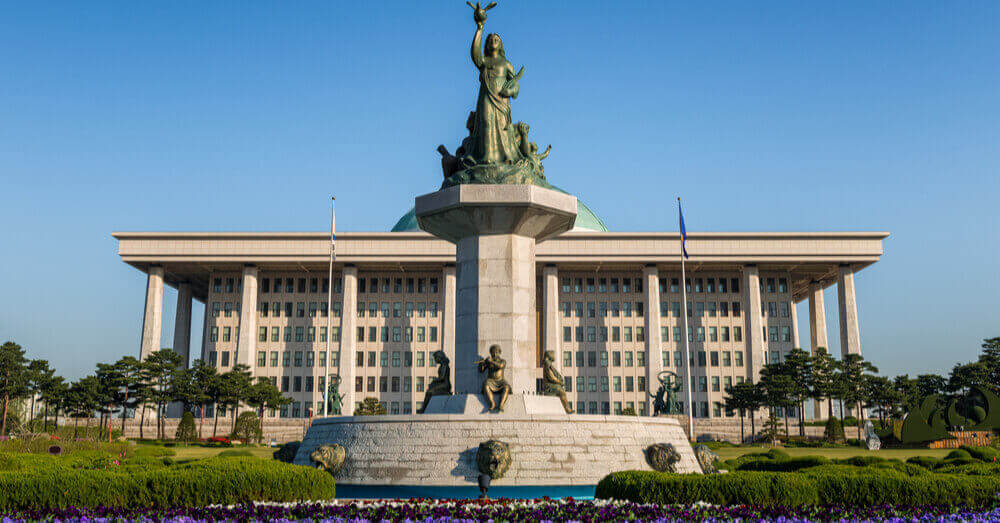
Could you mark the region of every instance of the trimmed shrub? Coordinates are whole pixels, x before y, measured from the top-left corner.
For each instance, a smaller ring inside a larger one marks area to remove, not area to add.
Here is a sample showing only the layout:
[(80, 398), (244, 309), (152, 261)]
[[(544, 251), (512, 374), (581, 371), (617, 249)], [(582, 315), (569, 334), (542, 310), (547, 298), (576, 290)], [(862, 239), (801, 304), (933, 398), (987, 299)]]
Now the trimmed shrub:
[(273, 453), (273, 459), (287, 463), (292, 463), (301, 445), (301, 441), (293, 441), (284, 444), (279, 447), (278, 450)]
[(248, 411), (242, 413), (238, 416), (232, 436), (233, 439), (237, 439), (246, 444), (251, 441), (259, 441), (262, 437), (261, 423), (255, 412)]
[(175, 439), (182, 442), (187, 443), (197, 440), (197, 430), (193, 413), (188, 411), (184, 412), (176, 430)]
[(139, 446), (127, 454), (136, 457), (161, 457), (174, 456), (177, 454), (174, 450), (158, 446)]
[(176, 466), (151, 468), (135, 467), (116, 467), (103, 470), (33, 468), (29, 471), (0, 472), (0, 510), (31, 510), (76, 507), (149, 507), (164, 508), (181, 506), (194, 507), (216, 504), (228, 505), (262, 500), (280, 502), (307, 500), (330, 500), (335, 496), (334, 481), (330, 475), (319, 470), (253, 458), (238, 457), (221, 459), (213, 458)]
[(990, 447), (978, 447), (966, 446), (962, 445), (959, 450), (963, 450), (973, 458), (981, 461), (990, 462), (995, 462), (1000, 461), (1000, 451)]
[(843, 426), (839, 418), (832, 416), (826, 422), (824, 430), (824, 440), (830, 443), (840, 443), (845, 441), (845, 435)]
[(250, 451), (246, 450), (240, 450), (233, 449), (229, 450), (225, 450), (220, 452), (217, 457), (221, 458), (242, 457), (255, 457)]
[(961, 459), (971, 459), (972, 455), (964, 449), (960, 448), (952, 451), (947, 454), (944, 459), (946, 460)]
[(609, 474), (599, 482), (595, 491), (595, 498), (625, 500), (641, 503), (672, 504), (689, 504), (701, 501), (714, 504), (727, 505), (741, 504), (764, 506), (793, 506), (818, 504), (818, 496), (809, 477), (803, 475), (756, 472), (736, 472), (712, 475), (685, 475), (644, 471), (628, 471)]
[(774, 460), (764, 459), (749, 461), (739, 466), (734, 470), (747, 471), (791, 472), (807, 468), (825, 465), (831, 462), (828, 458), (821, 456), (805, 456), (803, 457)]
[[(699, 501), (722, 505), (745, 504), (763, 506), (840, 505), (861, 507), (885, 504), (911, 504), (915, 501), (929, 505), (982, 507), (994, 504), (1000, 481), (994, 477), (935, 474), (908, 476), (896, 470), (829, 465), (805, 473), (755, 472), (734, 472), (718, 475), (684, 475), (639, 471), (617, 472), (603, 478), (596, 487), (595, 498), (610, 498), (641, 503), (674, 504), (691, 504)], [(843, 468), (854, 468), (853, 472), (844, 471)]]

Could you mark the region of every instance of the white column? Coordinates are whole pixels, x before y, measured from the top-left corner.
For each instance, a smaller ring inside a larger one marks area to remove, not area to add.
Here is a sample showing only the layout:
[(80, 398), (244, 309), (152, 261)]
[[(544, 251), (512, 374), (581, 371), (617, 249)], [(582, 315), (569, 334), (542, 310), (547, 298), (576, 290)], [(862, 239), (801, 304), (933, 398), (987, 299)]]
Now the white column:
[(343, 270), (343, 280), (341, 331), (339, 353), (339, 367), (338, 372), (341, 379), (342, 409), (342, 415), (348, 416), (353, 415), (356, 401), (355, 383), (356, 369), (355, 364), (357, 316), (357, 291), (358, 269), (353, 266), (345, 266)]
[[(823, 286), (819, 281), (814, 281), (810, 283), (809, 305), (811, 353), (815, 355), (820, 347), (828, 351), (828, 344), (825, 309), (825, 305), (823, 293)], [(821, 400), (814, 403), (814, 419), (826, 419), (830, 415), (827, 401)]]
[(797, 305), (792, 299), (790, 302), (791, 314), (792, 326), (793, 344), (793, 348), (801, 348), (800, 344), (799, 329), (797, 310)]
[(162, 266), (154, 265), (149, 267), (147, 281), (146, 297), (140, 346), (140, 359), (145, 359), (148, 355), (161, 349), (162, 308), (163, 304), (163, 288), (164, 270)]
[[(645, 310), (646, 350), (646, 391), (655, 391), (658, 386), (658, 375), (663, 370), (661, 328), (659, 277), (658, 268), (654, 265), (647, 265), (644, 269), (646, 312)], [(642, 392), (640, 402), (647, 401), (648, 396), (647, 392)], [(653, 409), (647, 408), (647, 414), (651, 413)], [(639, 408), (637, 403), (637, 415)]]
[(191, 317), (193, 298), (192, 289), (190, 283), (181, 283), (178, 287), (177, 303), (176, 307), (173, 350), (182, 357), (184, 368), (189, 367), (190, 346), (191, 338)]
[(839, 267), (838, 282), (838, 295), (840, 334), (842, 355), (853, 354), (861, 354), (860, 336), (855, 293), (853, 268), (849, 265), (845, 264)]
[(744, 267), (743, 271), (746, 296), (745, 306), (746, 322), (747, 327), (746, 338), (748, 370), (747, 378), (755, 383), (759, 378), (760, 372), (766, 362), (764, 357), (765, 349), (763, 333), (762, 304), (760, 289), (760, 280), (758, 266), (750, 264)]
[(543, 321), (542, 325), (543, 333), (544, 350), (554, 352), (554, 367), (562, 373), (561, 339), (559, 335), (559, 300), (558, 267), (552, 263), (543, 267)]
[(814, 354), (819, 347), (828, 348), (828, 342), (823, 287), (821, 283), (815, 281), (810, 284), (809, 306), (810, 318), (811, 349)]
[(441, 348), (452, 363), (450, 380), (454, 385), (454, 377), (455, 369), (454, 365), (455, 357), (455, 347), (456, 331), (455, 327), (456, 315), (456, 266), (449, 264), (444, 267), (442, 274), (443, 280), (443, 297), (441, 322), (442, 322)]
[(248, 265), (243, 268), (242, 291), (239, 338), (237, 344), (235, 363), (247, 365), (253, 373), (256, 360), (257, 324), (258, 270), (256, 266)]

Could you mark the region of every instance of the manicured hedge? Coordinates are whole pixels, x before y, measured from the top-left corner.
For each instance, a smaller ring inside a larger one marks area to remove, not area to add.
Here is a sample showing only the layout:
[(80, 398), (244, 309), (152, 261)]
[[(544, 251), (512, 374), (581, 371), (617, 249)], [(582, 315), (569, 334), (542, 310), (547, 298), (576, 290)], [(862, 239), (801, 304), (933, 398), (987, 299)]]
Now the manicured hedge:
[(993, 504), (1000, 487), (1000, 480), (992, 477), (935, 474), (908, 476), (896, 470), (870, 469), (863, 473), (846, 473), (831, 471), (817, 471), (812, 473), (752, 472), (736, 472), (714, 475), (683, 475), (645, 471), (630, 471), (614, 473), (602, 479), (596, 489), (595, 496), (644, 503), (659, 503), (663, 504), (704, 502), (725, 505), (790, 506), (813, 505), (870, 506), (882, 504), (928, 504), (942, 506), (964, 506), (981, 507)]
[(20, 469), (0, 471), (0, 510), (22, 510), (36, 508), (94, 507), (100, 505), (108, 507), (193, 507), (214, 504), (231, 504), (255, 501), (269, 501), (282, 502), (332, 499), (335, 494), (334, 480), (329, 474), (318, 470), (254, 458), (234, 457), (221, 459), (212, 458), (181, 465), (152, 467), (119, 465), (112, 464), (106, 468), (73, 468), (54, 459), (49, 466), (26, 465), (11, 459)]

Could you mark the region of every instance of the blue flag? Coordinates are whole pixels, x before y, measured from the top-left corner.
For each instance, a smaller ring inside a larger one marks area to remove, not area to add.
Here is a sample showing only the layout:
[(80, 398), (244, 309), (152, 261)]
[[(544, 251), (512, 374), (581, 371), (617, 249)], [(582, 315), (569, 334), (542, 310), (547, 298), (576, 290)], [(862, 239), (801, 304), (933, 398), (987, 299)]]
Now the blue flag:
[(687, 235), (684, 220), (683, 213), (681, 207), (680, 201), (678, 198), (679, 219), (679, 223), (681, 238), (681, 245), (682, 253), (685, 259), (690, 258), (686, 250), (686, 245)]

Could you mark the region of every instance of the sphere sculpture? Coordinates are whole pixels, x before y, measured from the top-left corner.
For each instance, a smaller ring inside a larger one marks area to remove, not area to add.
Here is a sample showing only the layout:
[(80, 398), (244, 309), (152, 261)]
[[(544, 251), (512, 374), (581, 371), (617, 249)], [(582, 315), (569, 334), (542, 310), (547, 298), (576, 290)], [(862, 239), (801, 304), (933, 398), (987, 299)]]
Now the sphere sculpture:
[(491, 479), (501, 479), (507, 473), (512, 461), (509, 444), (496, 440), (489, 440), (480, 444), (476, 457), (476, 462), (478, 470), (483, 474), (489, 475)]
[(312, 452), (309, 456), (311, 462), (315, 463), (317, 468), (325, 470), (335, 477), (339, 473), (346, 459), (346, 451), (344, 447), (338, 444), (327, 444), (322, 445)]
[(681, 456), (671, 443), (656, 443), (646, 449), (646, 459), (651, 468), (659, 472), (674, 472), (676, 463), (680, 461)]

